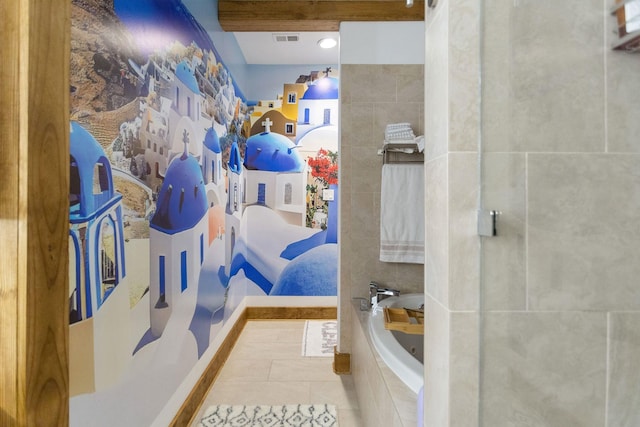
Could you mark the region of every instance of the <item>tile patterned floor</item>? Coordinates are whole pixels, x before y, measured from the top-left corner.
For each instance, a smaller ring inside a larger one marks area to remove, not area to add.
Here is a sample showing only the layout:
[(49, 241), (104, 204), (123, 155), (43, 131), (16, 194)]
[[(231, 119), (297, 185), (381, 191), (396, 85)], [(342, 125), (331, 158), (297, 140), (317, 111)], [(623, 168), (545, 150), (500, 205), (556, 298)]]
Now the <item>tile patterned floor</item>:
[[(304, 404), (325, 403), (336, 405), (340, 427), (362, 427), (358, 402), (352, 376), (334, 374), (332, 368), (333, 357), (301, 357), (304, 320), (251, 320), (246, 325), (222, 370), (203, 402), (196, 420), (200, 419), (208, 407), (215, 404), (289, 404), (300, 403)], [(198, 426), (198, 420), (192, 426)]]

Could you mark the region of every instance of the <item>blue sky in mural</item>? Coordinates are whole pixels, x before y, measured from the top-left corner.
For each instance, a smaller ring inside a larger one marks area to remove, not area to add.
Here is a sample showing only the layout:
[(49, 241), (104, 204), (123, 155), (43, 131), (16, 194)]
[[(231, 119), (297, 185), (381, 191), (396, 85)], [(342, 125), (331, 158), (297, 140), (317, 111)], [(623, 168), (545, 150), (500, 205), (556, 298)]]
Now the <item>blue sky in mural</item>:
[[(177, 39), (186, 46), (194, 42), (201, 48), (212, 51), (220, 62), (224, 64), (210, 37), (207, 32), (180, 0), (114, 0), (114, 9), (117, 16), (127, 27), (132, 34), (141, 52), (146, 55), (163, 48)], [(245, 100), (243, 93), (234, 81), (234, 86), (236, 93), (241, 99)]]
[[(115, 12), (122, 22), (126, 25), (136, 38), (136, 41), (140, 47), (158, 48), (165, 47), (156, 45), (165, 40), (178, 40), (188, 46), (193, 40), (201, 48), (215, 51), (213, 44), (205, 30), (196, 20), (180, 0), (114, 0), (114, 6)], [(142, 52), (148, 54), (152, 52), (148, 50)]]

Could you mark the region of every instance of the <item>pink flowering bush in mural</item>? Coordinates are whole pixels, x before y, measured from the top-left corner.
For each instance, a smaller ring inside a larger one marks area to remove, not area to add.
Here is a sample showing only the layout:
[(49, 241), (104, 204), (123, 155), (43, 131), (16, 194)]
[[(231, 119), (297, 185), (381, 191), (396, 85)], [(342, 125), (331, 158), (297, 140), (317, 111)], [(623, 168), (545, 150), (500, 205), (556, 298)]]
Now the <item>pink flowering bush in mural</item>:
[(327, 150), (321, 148), (318, 152), (317, 157), (313, 158), (309, 158), (308, 163), (313, 177), (322, 182), (324, 188), (328, 188), (329, 185), (338, 183), (338, 165), (337, 163), (338, 153)]
[(309, 171), (315, 184), (307, 184), (307, 209), (306, 226), (313, 228), (326, 228), (326, 216), (328, 212), (327, 202), (322, 199), (322, 190), (338, 183), (338, 153), (321, 148), (318, 152), (316, 157), (312, 157), (308, 158)]

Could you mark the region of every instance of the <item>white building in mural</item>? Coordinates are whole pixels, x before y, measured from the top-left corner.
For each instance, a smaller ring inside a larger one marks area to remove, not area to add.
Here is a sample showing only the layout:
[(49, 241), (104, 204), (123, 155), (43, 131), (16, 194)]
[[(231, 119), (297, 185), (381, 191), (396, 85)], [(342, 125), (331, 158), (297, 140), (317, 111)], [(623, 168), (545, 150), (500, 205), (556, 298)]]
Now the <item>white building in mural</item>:
[[(144, 80), (148, 81), (149, 89), (149, 101), (141, 102), (142, 124), (140, 131), (140, 138), (146, 161), (154, 174), (164, 178), (168, 166), (173, 158), (182, 155), (185, 137), (191, 141), (204, 141), (206, 134), (206, 130), (212, 127), (220, 134), (226, 133), (226, 127), (218, 123), (206, 113), (206, 98), (200, 90), (196, 76), (195, 66), (192, 62), (184, 60), (175, 66), (175, 71), (151, 60), (143, 69), (138, 69)], [(221, 103), (225, 120), (235, 117), (237, 100), (234, 89), (228, 78), (216, 96), (216, 101)], [(190, 144), (188, 152), (200, 161), (202, 145)], [(203, 62), (198, 58), (197, 64)]]
[(209, 240), (207, 215), (208, 203), (201, 169), (197, 159), (188, 153), (186, 143), (182, 155), (173, 159), (168, 167), (163, 184), (158, 196), (156, 211), (150, 222), (150, 283), (149, 294), (151, 333), (155, 338), (161, 335), (183, 292), (197, 283)]
[(213, 126), (207, 130), (203, 144), (201, 164), (207, 199), (209, 209), (209, 240), (208, 244), (211, 245), (214, 239), (222, 239), (224, 235), (224, 220), (222, 215), (227, 201), (226, 186), (226, 174), (223, 168), (222, 151), (218, 135)]
[(231, 276), (231, 265), (233, 258), (236, 242), (240, 236), (243, 208), (243, 202), (245, 198), (244, 183), (245, 179), (243, 166), (238, 145), (234, 140), (230, 152), (230, 156), (227, 169), (228, 186), (227, 195), (227, 202), (225, 212), (225, 272), (227, 276)]
[(70, 143), (70, 176), (69, 285), (70, 326), (69, 333), (70, 395), (88, 393), (107, 388), (118, 381), (130, 358), (129, 319), (129, 291), (126, 279), (122, 203), (122, 196), (114, 191), (111, 166), (103, 149), (93, 137), (75, 121), (71, 124)]
[(267, 206), (282, 216), (289, 224), (305, 226), (306, 204), (306, 165), (298, 151), (298, 147), (285, 136), (270, 132), (270, 120), (263, 122), (266, 128), (265, 132), (247, 138), (244, 163), (245, 187), (245, 201), (247, 205), (255, 204)]
[[(164, 178), (157, 200), (155, 213), (150, 222), (150, 295), (151, 331), (154, 338), (161, 335), (180, 296), (190, 284), (198, 280), (202, 262), (211, 240), (221, 236), (224, 231), (221, 226), (209, 236), (208, 208), (227, 203), (226, 187), (219, 136), (227, 134), (226, 126), (217, 122), (206, 111), (207, 95), (212, 102), (211, 92), (216, 91), (215, 102), (219, 104), (222, 122), (234, 119), (238, 113), (238, 100), (230, 77), (224, 68), (214, 64), (215, 56), (211, 53), (204, 60), (197, 56), (174, 65), (157, 57), (137, 70), (143, 80), (148, 82), (150, 96), (141, 104), (142, 120), (140, 136), (146, 159), (153, 173)], [(200, 84), (207, 86), (201, 92)]]
[(297, 135), (298, 141), (304, 137), (306, 133), (321, 126), (338, 126), (339, 88), (339, 82), (337, 78), (331, 77), (325, 77), (317, 80), (307, 88), (303, 96), (298, 102), (298, 112)]
[[(338, 153), (338, 126), (339, 82), (337, 78), (331, 77), (325, 77), (318, 80), (306, 90), (298, 105), (299, 109), (298, 116), (299, 120), (296, 138), (296, 144), (303, 159), (316, 158), (320, 149), (327, 150)], [(323, 222), (324, 218), (318, 218), (318, 222)], [(309, 181), (313, 180), (313, 176), (308, 176)], [(325, 214), (317, 212), (321, 216)]]

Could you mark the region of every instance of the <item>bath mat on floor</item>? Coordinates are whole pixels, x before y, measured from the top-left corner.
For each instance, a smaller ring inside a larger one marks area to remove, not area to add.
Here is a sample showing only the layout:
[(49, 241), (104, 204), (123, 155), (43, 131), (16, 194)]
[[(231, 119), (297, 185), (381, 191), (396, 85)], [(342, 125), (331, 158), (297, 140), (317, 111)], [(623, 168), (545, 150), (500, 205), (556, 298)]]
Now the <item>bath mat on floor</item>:
[(305, 322), (302, 347), (302, 356), (319, 357), (331, 357), (334, 353), (334, 347), (337, 343), (337, 321), (333, 320), (308, 320)]
[(304, 405), (300, 404), (282, 405), (223, 405), (210, 406), (206, 411), (204, 417), (200, 420), (199, 427), (249, 427), (253, 426), (270, 427), (338, 427), (336, 406), (326, 404)]

